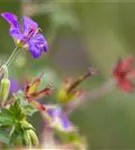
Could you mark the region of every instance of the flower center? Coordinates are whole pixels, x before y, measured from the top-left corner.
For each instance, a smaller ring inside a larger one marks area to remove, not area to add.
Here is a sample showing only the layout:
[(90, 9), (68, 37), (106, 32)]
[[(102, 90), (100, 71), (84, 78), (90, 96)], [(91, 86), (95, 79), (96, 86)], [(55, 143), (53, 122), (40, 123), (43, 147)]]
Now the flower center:
[(24, 36), (24, 40), (25, 38), (24, 42), (27, 42), (39, 32), (39, 28), (34, 28), (36, 27), (31, 26), (28, 31)]
[(34, 27), (30, 28), (29, 33), (28, 31), (27, 38), (28, 40), (36, 35), (39, 31), (39, 29), (37, 28), (32, 28)]

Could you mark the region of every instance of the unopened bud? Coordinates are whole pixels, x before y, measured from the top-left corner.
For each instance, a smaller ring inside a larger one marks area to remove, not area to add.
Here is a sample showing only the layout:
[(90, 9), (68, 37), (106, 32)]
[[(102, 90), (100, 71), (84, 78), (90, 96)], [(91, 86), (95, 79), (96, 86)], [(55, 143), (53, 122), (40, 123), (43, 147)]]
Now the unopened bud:
[(0, 97), (1, 105), (4, 105), (6, 100), (7, 100), (9, 94), (10, 88), (10, 80), (8, 78), (4, 78), (1, 80), (0, 87)]
[(24, 130), (23, 139), (23, 143), (25, 146), (32, 147), (31, 138), (28, 132), (28, 130), (26, 130), (25, 132)]
[(3, 74), (3, 78), (0, 83), (0, 97), (1, 105), (3, 106), (4, 105), (6, 100), (7, 100), (9, 94), (10, 88), (10, 80), (8, 78), (8, 69), (6, 65), (2, 65), (1, 70), (2, 68)]
[(27, 131), (30, 137), (32, 145), (35, 146), (37, 146), (39, 143), (38, 137), (37, 137), (36, 133), (32, 130), (31, 129)]

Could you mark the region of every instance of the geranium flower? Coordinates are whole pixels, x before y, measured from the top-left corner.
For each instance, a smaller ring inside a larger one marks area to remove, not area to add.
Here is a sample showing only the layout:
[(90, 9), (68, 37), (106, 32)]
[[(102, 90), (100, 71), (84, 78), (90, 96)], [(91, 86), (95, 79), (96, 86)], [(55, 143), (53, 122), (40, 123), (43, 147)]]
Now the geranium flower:
[(39, 33), (40, 30), (37, 23), (30, 18), (25, 16), (23, 18), (22, 24), (23, 25), (19, 24), (18, 19), (16, 15), (9, 12), (6, 12), (1, 14), (1, 16), (10, 24), (10, 28), (9, 32), (12, 37), (13, 37), (16, 42), (18, 47), (24, 47), (22, 48), (28, 47), (28, 48), (30, 52), (34, 58), (37, 58), (41, 56), (43, 52), (47, 52), (48, 48), (48, 45), (46, 40), (43, 35)]
[(61, 131), (70, 132), (74, 130), (74, 127), (70, 120), (69, 120), (67, 115), (63, 112), (61, 107), (56, 107), (52, 108), (46, 108), (46, 112), (44, 113), (47, 113), (50, 119), (50, 126), (53, 128), (55, 128)]
[(135, 69), (133, 65), (134, 65), (134, 58), (132, 57), (128, 57), (124, 59), (122, 60), (123, 59), (119, 59), (116, 65), (113, 70), (113, 75), (116, 80), (116, 83), (119, 88), (124, 91), (129, 92), (133, 92), (135, 87), (135, 86), (132, 80), (135, 76)]
[(10, 88), (10, 95), (11, 95), (16, 92), (20, 90), (23, 90), (24, 89), (24, 85), (18, 80), (17, 80), (10, 78), (10, 85), (11, 83)]
[(24, 91), (25, 97), (28, 101), (28, 102), (33, 104), (36, 108), (42, 111), (44, 111), (46, 109), (44, 105), (42, 105), (36, 101), (44, 97), (45, 96), (49, 96), (52, 92), (51, 88), (49, 86), (44, 88), (44, 89), (39, 91), (37, 90), (41, 82), (41, 78), (43, 74), (42, 74), (32, 82), (26, 85), (25, 92)]

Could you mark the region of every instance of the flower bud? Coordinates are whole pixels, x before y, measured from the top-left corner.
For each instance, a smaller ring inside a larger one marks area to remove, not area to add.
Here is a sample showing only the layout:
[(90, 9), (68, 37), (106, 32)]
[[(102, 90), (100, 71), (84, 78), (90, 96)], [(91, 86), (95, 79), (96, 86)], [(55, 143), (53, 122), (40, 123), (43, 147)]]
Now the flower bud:
[(1, 103), (3, 106), (8, 97), (10, 89), (10, 80), (8, 78), (4, 78), (1, 80), (0, 87), (0, 97)]
[(3, 106), (4, 105), (6, 100), (7, 100), (9, 94), (10, 88), (10, 80), (8, 78), (8, 69), (6, 65), (4, 65), (0, 68), (3, 70), (3, 78), (0, 83), (0, 95), (1, 105)]
[(30, 137), (32, 145), (36, 146), (40, 143), (39, 142), (38, 138), (34, 131), (30, 129), (30, 130), (27, 131)]
[(31, 138), (28, 132), (28, 130), (26, 130), (23, 134), (23, 144), (29, 147), (32, 147)]

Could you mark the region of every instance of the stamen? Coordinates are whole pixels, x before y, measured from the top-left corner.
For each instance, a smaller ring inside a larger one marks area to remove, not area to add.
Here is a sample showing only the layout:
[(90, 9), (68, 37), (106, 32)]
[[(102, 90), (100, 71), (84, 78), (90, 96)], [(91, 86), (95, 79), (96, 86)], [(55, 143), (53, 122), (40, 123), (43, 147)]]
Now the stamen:
[(39, 28), (37, 28), (34, 33), (33, 36), (34, 36), (41, 31), (43, 31)]
[(27, 37), (28, 41), (31, 37), (34, 37), (38, 32), (39, 34), (40, 28), (31, 27), (26, 37)]

